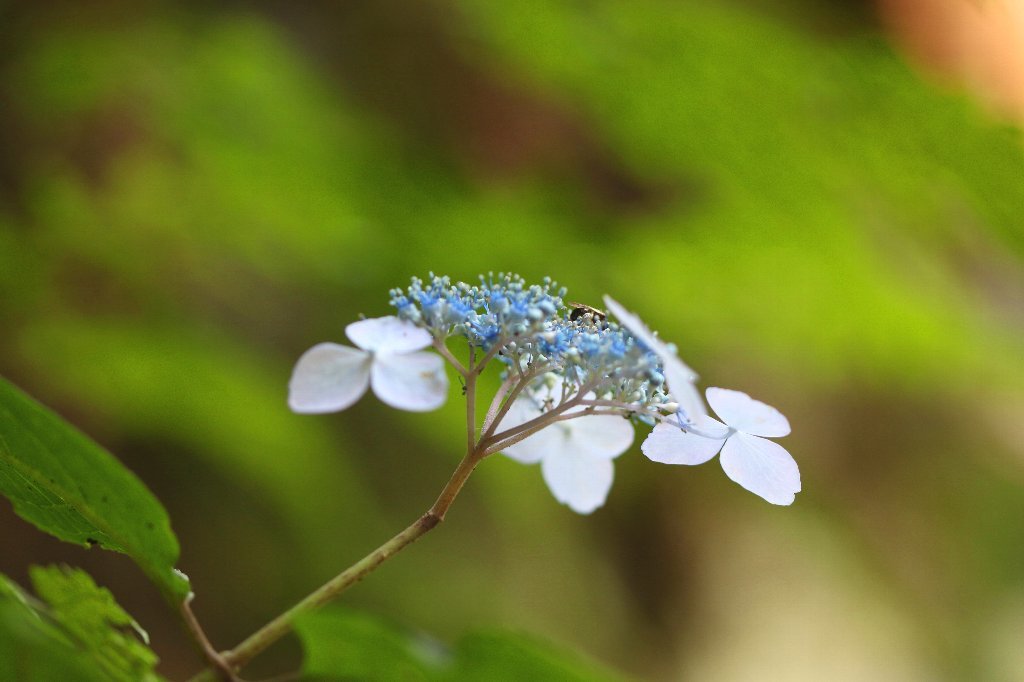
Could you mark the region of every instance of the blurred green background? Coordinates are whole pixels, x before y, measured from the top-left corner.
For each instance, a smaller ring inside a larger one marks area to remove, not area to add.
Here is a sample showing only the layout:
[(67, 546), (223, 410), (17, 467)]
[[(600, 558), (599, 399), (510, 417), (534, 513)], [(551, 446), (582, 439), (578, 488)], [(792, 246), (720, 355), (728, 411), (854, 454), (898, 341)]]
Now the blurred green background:
[[(554, 502), (537, 470), (497, 457), (481, 466), (443, 526), (346, 595), (344, 603), (450, 642), (476, 626), (518, 628), (575, 648), (633, 677), (657, 680), (1012, 680), (1024, 678), (1024, 158), (1020, 126), (985, 111), (972, 96), (914, 71), (867, 4), (780, 0), (716, 3), (610, 0), (265, 2), (7, 2), (0, 14), (0, 371), (98, 439), (142, 477), (169, 509), (198, 598), (194, 606), (215, 644), (225, 649), (426, 510), (460, 456), (464, 431), (458, 394), (437, 414), (402, 414), (369, 397), (339, 416), (297, 416), (284, 403), (294, 360), (315, 342), (344, 341), (343, 326), (357, 317), (389, 314), (387, 290), (431, 270), (469, 281), (490, 269), (557, 278), (573, 300), (595, 303), (610, 292), (672, 340), (708, 384), (742, 389), (784, 411), (795, 429), (784, 443), (800, 463), (805, 488), (792, 508), (775, 508), (732, 484), (714, 462), (698, 468), (655, 466), (634, 448), (617, 463), (617, 481), (605, 509), (581, 518)], [(62, 560), (87, 568), (151, 632), (164, 675), (181, 680), (200, 664), (155, 591), (124, 557), (60, 545), (16, 517), (0, 503), (0, 570), (24, 583), (28, 564)], [(294, 640), (257, 659), (250, 678), (294, 669), (301, 653)]]

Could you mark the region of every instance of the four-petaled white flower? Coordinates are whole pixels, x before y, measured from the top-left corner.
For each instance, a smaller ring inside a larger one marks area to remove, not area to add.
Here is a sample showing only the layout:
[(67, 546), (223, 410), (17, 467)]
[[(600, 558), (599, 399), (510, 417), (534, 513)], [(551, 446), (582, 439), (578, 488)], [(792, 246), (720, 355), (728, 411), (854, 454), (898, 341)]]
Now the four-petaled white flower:
[(684, 418), (690, 421), (695, 421), (708, 413), (695, 386), (698, 375), (680, 359), (672, 347), (660, 339), (634, 314), (628, 311), (618, 302), (606, 295), (604, 300), (607, 307), (621, 325), (646, 346), (661, 360), (668, 391), (683, 413)]
[(409, 411), (429, 411), (439, 408), (446, 400), (448, 388), (443, 359), (436, 354), (421, 351), (433, 342), (429, 332), (394, 316), (356, 321), (345, 328), (346, 335), (358, 348), (331, 343), (320, 343), (302, 355), (295, 367), (289, 386), (289, 404), (292, 410), (301, 413), (325, 413), (343, 410), (355, 403), (371, 385), (379, 399), (390, 406)]
[[(540, 463), (543, 477), (556, 500), (580, 514), (589, 514), (604, 504), (613, 482), (614, 474), (613, 460), (627, 450), (633, 442), (634, 432), (631, 423), (622, 417), (614, 415), (589, 415), (553, 423), (523, 440), (505, 448), (504, 454), (524, 464)], [(563, 383), (560, 377), (549, 375), (544, 387), (526, 396), (527, 391), (515, 401), (502, 421), (499, 430), (514, 428), (544, 414), (545, 402), (557, 404), (562, 395)], [(586, 409), (580, 406), (566, 411), (566, 415)], [(584, 398), (592, 398), (594, 394), (589, 394)]]
[(790, 433), (789, 421), (776, 409), (752, 398), (744, 392), (709, 387), (706, 392), (708, 402), (723, 422), (706, 415), (697, 420), (694, 429), (689, 433), (670, 423), (664, 422), (657, 424), (640, 448), (649, 459), (660, 463), (693, 465), (705, 463), (721, 451), (720, 462), (728, 477), (746, 489), (777, 505), (790, 505), (801, 488), (798, 464), (783, 447), (763, 437), (781, 437)]

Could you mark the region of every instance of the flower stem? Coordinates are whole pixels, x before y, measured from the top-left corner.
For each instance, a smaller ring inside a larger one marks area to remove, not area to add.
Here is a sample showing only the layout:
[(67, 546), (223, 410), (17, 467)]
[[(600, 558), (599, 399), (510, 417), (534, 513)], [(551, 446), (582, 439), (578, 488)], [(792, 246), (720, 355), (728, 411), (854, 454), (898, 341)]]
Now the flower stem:
[(435, 336), (433, 339), (433, 346), (438, 353), (450, 363), (462, 377), (467, 377), (472, 371), (466, 368), (451, 352), (446, 345), (445, 339)]
[(217, 652), (210, 642), (191, 609), (192, 593), (180, 605), (180, 615), (190, 634), (211, 666), (211, 669), (215, 675), (228, 682), (233, 682), (237, 679), (230, 665), (221, 654)]
[(484, 421), (481, 427), (481, 434), (489, 432), (491, 425), (494, 421), (506, 395), (513, 385), (517, 380), (517, 375), (510, 372), (497, 391), (485, 416)]
[(481, 374), (491, 359), (493, 359), (496, 354), (500, 352), (509, 341), (509, 337), (503, 337), (494, 343), (488, 352), (484, 356), (475, 367), (471, 359), (469, 365), (471, 372), (477, 375)]
[[(481, 445), (488, 441), (493, 442), (493, 436), (496, 429), (509, 410), (516, 399), (532, 380), (542, 372), (538, 369), (532, 369), (524, 373), (519, 369), (519, 381), (513, 385), (504, 402), (497, 411), (488, 425), (481, 435), (480, 442)], [(518, 366), (518, 359), (516, 363)]]
[[(383, 563), (443, 521), (447, 512), (470, 475), (481, 459), (477, 449), (473, 448), (465, 456), (431, 508), (405, 529), (283, 613), (272, 620), (233, 649), (222, 653), (220, 657), (232, 671), (239, 670), (260, 653), (291, 631), (297, 618), (324, 605), (372, 572)], [(207, 670), (192, 678), (192, 682), (204, 682), (217, 678), (211, 670)]]
[(468, 366), (474, 369), (465, 375), (466, 418), (467, 434), (467, 453), (471, 453), (474, 449), (476, 444), (476, 381), (478, 374), (474, 366), (475, 358), (475, 347), (470, 344), (469, 353)]

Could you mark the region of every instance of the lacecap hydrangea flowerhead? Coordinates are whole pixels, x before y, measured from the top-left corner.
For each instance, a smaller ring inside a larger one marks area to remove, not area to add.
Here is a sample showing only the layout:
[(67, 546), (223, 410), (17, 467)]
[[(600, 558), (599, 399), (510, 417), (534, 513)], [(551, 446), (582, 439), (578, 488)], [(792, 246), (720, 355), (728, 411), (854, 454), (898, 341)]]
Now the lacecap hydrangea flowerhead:
[[(782, 413), (740, 391), (707, 388), (707, 400), (721, 421), (710, 416), (696, 385), (698, 375), (679, 357), (675, 346), (662, 340), (635, 315), (609, 296), (604, 299), (609, 315), (564, 303), (565, 291), (549, 278), (531, 286), (514, 274), (483, 275), (477, 284), (454, 282), (448, 277), (413, 278), (409, 287), (390, 291), (396, 315), (353, 322), (345, 330), (355, 348), (332, 343), (317, 344), (299, 359), (290, 382), (289, 403), (294, 411), (308, 413), (334, 412), (349, 407), (371, 388), (381, 401), (400, 409), (423, 412), (441, 407), (449, 392), (445, 361), (458, 373), (467, 401), (468, 455), (480, 459), (498, 452), (524, 464), (540, 464), (543, 478), (558, 501), (586, 515), (604, 504), (614, 481), (614, 459), (630, 448), (636, 427), (654, 427), (640, 448), (652, 462), (697, 465), (721, 452), (720, 461), (727, 477), (773, 504), (790, 505), (801, 488), (798, 465), (782, 446), (766, 438), (786, 436), (791, 428)], [(481, 423), (475, 418), (475, 379), (492, 363), (500, 368), (502, 383)], [(465, 344), (453, 352), (452, 343)]]

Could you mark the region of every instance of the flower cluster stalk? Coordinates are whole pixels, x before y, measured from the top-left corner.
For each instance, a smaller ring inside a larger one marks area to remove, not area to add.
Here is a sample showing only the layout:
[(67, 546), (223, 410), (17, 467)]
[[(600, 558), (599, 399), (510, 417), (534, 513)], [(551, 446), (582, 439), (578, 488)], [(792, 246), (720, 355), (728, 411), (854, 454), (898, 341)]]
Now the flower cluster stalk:
[[(555, 499), (581, 514), (589, 514), (604, 504), (614, 479), (613, 460), (631, 448), (636, 424), (654, 427), (640, 448), (649, 460), (670, 464), (700, 464), (721, 453), (721, 463), (729, 478), (774, 504), (790, 504), (801, 487), (798, 466), (786, 450), (766, 437), (787, 436), (790, 424), (779, 411), (738, 391), (707, 388), (707, 399), (722, 421), (712, 418), (695, 386), (697, 376), (678, 356), (675, 349), (609, 296), (604, 299), (617, 324), (593, 307), (562, 303), (565, 292), (549, 279), (532, 286), (511, 274), (487, 275), (475, 286), (432, 275), (428, 282), (414, 278), (410, 287), (390, 292), (397, 316), (358, 320), (345, 328), (353, 347), (327, 342), (314, 346), (298, 360), (289, 385), (289, 404), (295, 412), (319, 414), (347, 409), (371, 389), (386, 405), (414, 412), (434, 411), (445, 403), (449, 386), (445, 361), (458, 373), (466, 403), (465, 455), (433, 505), (412, 524), (231, 649), (217, 654), (206, 638), (186, 602), (182, 607), (183, 618), (211, 666), (191, 681), (234, 680), (239, 669), (294, 628), (295, 619), (331, 601), (441, 522), (474, 469), (485, 457), (500, 452), (524, 464), (538, 464)], [(477, 405), (478, 378), (493, 360), (503, 365), (503, 379), (478, 428)], [(469, 350), (464, 363), (447, 346), (450, 338), (466, 340)]]
[[(522, 390), (536, 375), (532, 372), (512, 375), (496, 397), (485, 423), (486, 433), (477, 438), (475, 403), (477, 379), (497, 351), (487, 353), (476, 365), (474, 352), (470, 353), (468, 369), (454, 358), (441, 340), (434, 345), (452, 364), (465, 382), (467, 437), (467, 452), (431, 508), (402, 531), (269, 622), (231, 650), (217, 653), (209, 643), (186, 603), (182, 607), (190, 631), (199, 643), (211, 667), (192, 678), (191, 682), (211, 682), (217, 679), (233, 681), (236, 673), (267, 648), (292, 631), (297, 618), (328, 603), (378, 568), (382, 564), (441, 523), (472, 472), (482, 459), (495, 450), (491, 446), (516, 436), (527, 429), (516, 427), (492, 436), (499, 421)], [(554, 412), (543, 419), (527, 426), (535, 431), (558, 416)]]

